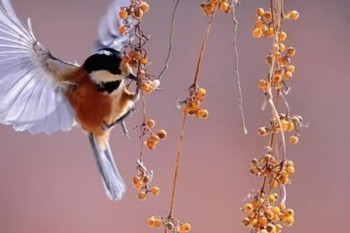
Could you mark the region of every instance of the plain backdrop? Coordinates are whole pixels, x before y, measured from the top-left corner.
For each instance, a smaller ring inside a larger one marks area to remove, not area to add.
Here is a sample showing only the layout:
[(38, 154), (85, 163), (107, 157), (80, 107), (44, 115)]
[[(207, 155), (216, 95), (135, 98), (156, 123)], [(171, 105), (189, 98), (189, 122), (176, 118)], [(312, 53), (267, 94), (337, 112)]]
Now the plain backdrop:
[[(128, 185), (128, 191), (122, 201), (112, 202), (107, 199), (86, 136), (77, 128), (67, 133), (60, 132), (50, 136), (14, 132), (10, 126), (0, 126), (0, 233), (79, 233), (162, 232), (146, 227), (146, 219), (154, 213), (162, 216), (168, 213), (174, 163), (182, 113), (176, 108), (176, 100), (186, 97), (186, 88), (192, 83), (200, 45), (208, 20), (201, 12), (199, 0), (183, 0), (179, 7), (175, 24), (174, 47), (169, 68), (161, 84), (163, 90), (147, 97), (147, 115), (156, 120), (157, 127), (167, 129), (169, 136), (155, 151), (147, 151), (144, 158), (147, 167), (155, 172), (154, 185), (161, 187), (161, 195), (141, 202), (136, 199), (137, 192), (132, 188), (131, 179), (136, 173), (135, 165), (139, 152), (139, 131), (131, 129), (141, 121), (141, 112), (134, 114), (127, 122), (133, 140), (126, 139), (118, 126), (111, 136), (112, 149), (119, 167)], [(232, 24), (231, 16), (220, 12), (215, 19), (205, 55), (199, 84), (209, 92), (202, 106), (208, 108), (211, 116), (205, 121), (189, 119), (185, 137), (184, 150), (175, 202), (175, 216), (181, 220), (191, 222), (194, 232), (250, 232), (240, 224), (244, 215), (239, 209), (244, 203), (244, 199), (250, 191), (259, 187), (261, 179), (249, 174), (250, 159), (263, 155), (267, 138), (258, 137), (256, 129), (268, 122), (270, 111), (261, 112), (263, 94), (257, 87), (257, 81), (267, 73), (268, 68), (264, 63), (264, 59), (270, 48), (271, 39), (252, 39), (251, 32), (255, 19), (255, 8), (268, 6), (269, 1), (253, 0), (242, 0), (237, 13), (239, 22), (238, 41), (245, 111), (249, 133), (246, 137), (242, 133), (237, 103), (238, 96), (233, 70)], [(296, 48), (297, 54), (293, 60), (296, 67), (295, 76), (291, 82), (292, 90), (288, 98), (292, 113), (302, 115), (306, 122), (310, 122), (310, 127), (302, 129), (302, 136), (297, 146), (288, 146), (288, 157), (296, 162), (296, 172), (288, 189), (287, 205), (296, 210), (296, 224), (287, 232), (331, 232), (346, 233), (350, 204), (349, 193), (350, 189), (349, 154), (350, 145), (349, 62), (350, 47), (349, 16), (350, 2), (345, 0), (291, 1), (285, 1), (287, 10), (297, 9), (301, 14), (300, 20), (284, 24), (289, 35), (287, 44)], [(14, 0), (13, 4), (19, 16), (23, 19), (31, 17), (37, 39), (49, 48), (54, 55), (64, 60), (82, 62), (91, 54), (99, 20), (106, 10), (111, 0)], [(175, 0), (148, 0), (152, 10), (144, 17), (143, 30), (152, 37), (147, 47), (152, 64), (149, 72), (156, 74), (160, 72), (167, 52), (170, 17)]]

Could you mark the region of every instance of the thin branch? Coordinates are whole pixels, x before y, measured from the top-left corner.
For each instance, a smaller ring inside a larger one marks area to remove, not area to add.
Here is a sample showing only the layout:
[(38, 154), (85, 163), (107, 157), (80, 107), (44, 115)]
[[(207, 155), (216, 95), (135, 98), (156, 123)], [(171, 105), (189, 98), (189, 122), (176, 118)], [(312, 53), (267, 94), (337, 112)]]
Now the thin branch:
[(245, 117), (244, 113), (243, 104), (243, 98), (241, 85), (239, 69), (239, 56), (237, 44), (237, 38), (238, 22), (236, 18), (236, 11), (237, 10), (233, 9), (233, 19), (232, 17), (233, 23), (233, 42), (235, 58), (235, 73), (237, 81), (238, 95), (239, 93), (238, 101), (238, 105), (240, 113), (243, 131), (245, 136), (247, 133), (248, 135), (248, 131), (246, 127)]
[(176, 11), (181, 0), (177, 0), (177, 1), (173, 10), (171, 20), (170, 32), (169, 39), (169, 44), (168, 53), (165, 62), (164, 66), (158, 77), (159, 80), (161, 80), (163, 75), (168, 68), (169, 66), (169, 62), (172, 50), (173, 40), (173, 36), (175, 23), (175, 19)]
[(202, 62), (205, 49), (206, 45), (210, 32), (212, 24), (216, 14), (217, 9), (217, 7), (211, 16), (207, 27), (207, 28), (204, 39), (202, 43), (201, 50), (200, 49), (200, 54), (197, 65), (195, 75), (194, 81), (193, 85), (196, 86), (198, 81), (200, 69), (201, 69)]
[(175, 162), (174, 176), (172, 190), (170, 206), (169, 214), (169, 218), (172, 218), (174, 206), (175, 195), (177, 180), (179, 169), (180, 163), (180, 159), (182, 154), (183, 142), (185, 130), (186, 121), (187, 117), (185, 114), (183, 117), (181, 129), (177, 151), (176, 164)]

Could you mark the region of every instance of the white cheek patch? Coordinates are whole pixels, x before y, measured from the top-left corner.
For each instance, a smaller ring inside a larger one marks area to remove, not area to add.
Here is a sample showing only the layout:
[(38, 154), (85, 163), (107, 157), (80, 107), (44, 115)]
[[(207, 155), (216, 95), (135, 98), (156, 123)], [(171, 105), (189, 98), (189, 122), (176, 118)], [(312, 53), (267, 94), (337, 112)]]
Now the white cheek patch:
[(112, 82), (118, 80), (123, 80), (124, 78), (124, 76), (122, 75), (114, 75), (107, 71), (103, 70), (98, 70), (100, 71), (95, 71), (90, 73), (90, 78), (93, 82), (97, 84), (97, 83), (104, 82)]

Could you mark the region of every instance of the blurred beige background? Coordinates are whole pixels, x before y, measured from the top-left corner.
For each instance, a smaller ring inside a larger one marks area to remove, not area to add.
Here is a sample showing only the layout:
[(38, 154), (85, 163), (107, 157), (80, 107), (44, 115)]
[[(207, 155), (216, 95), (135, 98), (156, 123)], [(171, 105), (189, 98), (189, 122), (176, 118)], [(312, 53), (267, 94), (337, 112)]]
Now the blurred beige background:
[[(58, 133), (51, 136), (14, 132), (10, 126), (0, 126), (0, 233), (71, 233), (160, 232), (146, 227), (146, 218), (153, 214), (164, 215), (168, 213), (171, 183), (181, 116), (176, 106), (177, 99), (186, 97), (185, 89), (192, 83), (200, 45), (208, 19), (200, 14), (199, 0), (184, 0), (179, 7), (176, 23), (174, 51), (168, 72), (162, 83), (164, 90), (148, 97), (148, 116), (156, 119), (158, 127), (167, 129), (169, 136), (156, 150), (146, 154), (145, 161), (147, 166), (156, 172), (153, 184), (161, 187), (161, 195), (142, 202), (136, 200), (136, 192), (131, 186), (131, 178), (136, 173), (135, 164), (139, 151), (138, 131), (131, 128), (140, 121), (141, 113), (136, 113), (127, 122), (134, 140), (127, 140), (120, 129), (116, 128), (111, 138), (112, 148), (120, 169), (129, 185), (127, 194), (121, 202), (113, 203), (106, 198), (87, 138), (78, 128), (68, 133)], [(220, 13), (215, 21), (209, 40), (199, 84), (209, 91), (203, 105), (210, 110), (210, 118), (206, 121), (190, 119), (187, 127), (174, 213), (179, 219), (192, 222), (193, 232), (250, 232), (240, 225), (243, 215), (239, 210), (247, 194), (260, 183), (260, 179), (248, 173), (250, 160), (264, 152), (265, 139), (257, 136), (256, 129), (268, 121), (269, 111), (261, 112), (260, 108), (263, 96), (255, 83), (268, 71), (263, 59), (268, 52), (271, 40), (255, 40), (251, 36), (256, 8), (267, 6), (269, 1), (251, 0), (243, 1), (237, 12), (240, 25), (238, 34), (241, 72), (247, 122), (250, 132), (246, 137), (242, 135), (237, 103), (237, 91), (233, 71), (233, 57), (230, 15)], [(288, 205), (296, 210), (296, 224), (288, 232), (346, 233), (350, 204), (349, 193), (350, 189), (349, 152), (350, 146), (349, 62), (350, 47), (349, 16), (350, 2), (345, 0), (330, 0), (306, 1), (286, 1), (287, 10), (298, 9), (301, 14), (300, 20), (286, 23), (286, 29), (289, 34), (288, 45), (296, 46), (297, 54), (294, 60), (297, 69), (295, 77), (291, 83), (293, 89), (288, 98), (293, 113), (302, 115), (312, 126), (303, 130), (300, 145), (288, 147), (289, 158), (296, 162), (296, 173), (293, 177), (293, 185), (288, 187)], [(54, 55), (65, 60), (82, 62), (90, 53), (100, 18), (104, 13), (111, 0), (29, 0), (13, 0), (15, 8), (22, 19), (31, 17), (37, 38), (50, 49)], [(175, 1), (167, 0), (149, 0), (151, 11), (144, 19), (144, 30), (153, 36), (149, 44), (149, 54), (152, 60), (151, 71), (156, 74), (161, 70), (166, 55), (171, 11)]]

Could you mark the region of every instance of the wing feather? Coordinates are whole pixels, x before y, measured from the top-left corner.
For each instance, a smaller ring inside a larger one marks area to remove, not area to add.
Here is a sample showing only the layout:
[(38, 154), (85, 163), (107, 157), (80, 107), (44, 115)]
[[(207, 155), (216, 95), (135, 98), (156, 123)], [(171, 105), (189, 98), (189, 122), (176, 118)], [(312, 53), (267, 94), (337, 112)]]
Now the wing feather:
[(60, 72), (66, 74), (79, 68), (75, 65), (63, 62), (53, 57), (46, 48), (35, 39), (30, 20), (28, 20), (28, 25), (25, 25), (20, 21), (12, 7), (10, 0), (1, 0), (0, 11), (0, 123), (5, 124), (11, 124), (16, 131), (28, 131), (33, 134), (44, 133), (50, 134), (59, 130), (68, 131), (75, 125), (75, 117), (74, 112), (64, 94), (64, 89), (60, 79), (54, 75)]
[(109, 6), (105, 16), (101, 19), (98, 30), (99, 42), (100, 47), (110, 47), (120, 51), (123, 45), (133, 38), (133, 34), (131, 32), (127, 32), (125, 35), (121, 35), (118, 30), (119, 26), (121, 26), (124, 20), (123, 20), (118, 17), (120, 9), (124, 6), (128, 6), (131, 4), (130, 0), (114, 0)]

